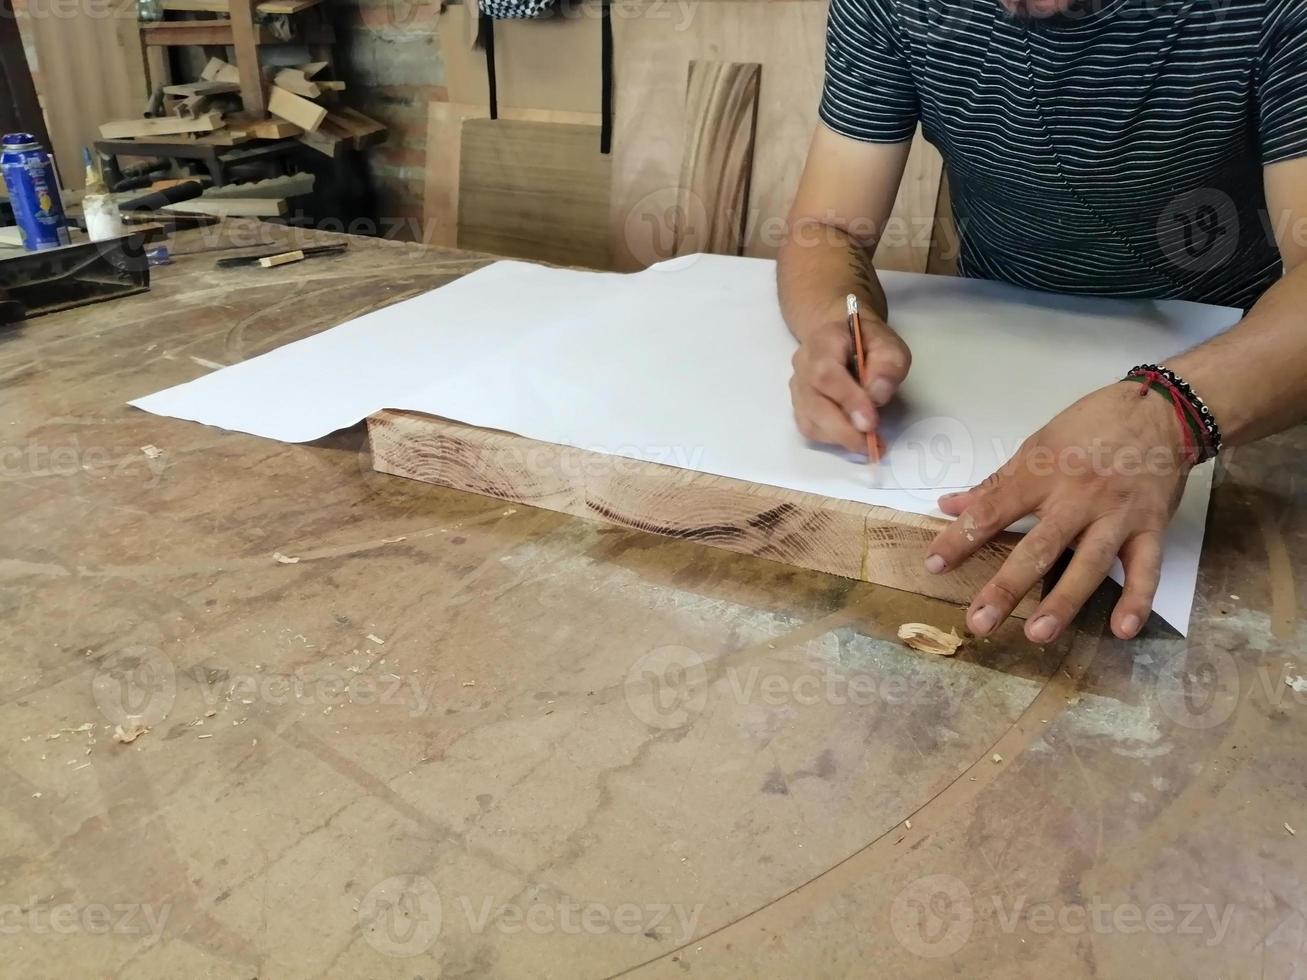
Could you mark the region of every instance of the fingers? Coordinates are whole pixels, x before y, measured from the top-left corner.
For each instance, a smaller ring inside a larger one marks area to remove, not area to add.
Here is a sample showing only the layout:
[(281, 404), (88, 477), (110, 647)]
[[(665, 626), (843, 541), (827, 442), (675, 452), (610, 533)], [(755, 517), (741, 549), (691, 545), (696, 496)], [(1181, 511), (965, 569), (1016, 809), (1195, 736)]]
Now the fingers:
[(866, 388), (872, 402), (879, 407), (889, 403), (908, 374), (911, 366), (911, 354), (909, 348), (889, 326), (876, 318), (863, 317), (864, 352), (866, 357)]
[(793, 361), (795, 379), (840, 407), (856, 429), (865, 433), (873, 431), (877, 423), (877, 412), (869, 397), (850, 372), (851, 342), (846, 332), (833, 329), (817, 336), (805, 343), (796, 351)]
[(814, 442), (841, 446), (852, 452), (866, 453), (866, 435), (856, 429), (840, 407), (813, 389), (806, 387), (797, 378), (792, 384), (792, 395), (797, 426), (804, 437)]
[(978, 636), (986, 636), (995, 631), (1049, 569), (1075, 537), (1080, 527), (1057, 515), (1050, 515), (1042, 520), (1020, 541), (999, 571), (980, 591), (969, 610), (967, 620), (969, 629)]
[(1138, 533), (1126, 541), (1120, 553), (1125, 572), (1123, 593), (1114, 610), (1112, 618), (1113, 633), (1120, 639), (1131, 639), (1136, 637), (1152, 611), (1152, 605), (1160, 580), (1162, 561), (1162, 534), (1158, 530)]
[(1125, 540), (1125, 531), (1101, 523), (1090, 526), (1076, 546), (1075, 555), (1050, 594), (1046, 596), (1027, 624), (1025, 631), (1027, 638), (1036, 643), (1050, 643), (1058, 637), (1108, 575)]
[(929, 548), (925, 567), (932, 573), (939, 574), (959, 565), (1007, 527), (1033, 511), (1033, 504), (1025, 500), (1019, 480), (998, 480), (976, 489), (941, 499), (940, 507), (958, 518), (936, 536)]

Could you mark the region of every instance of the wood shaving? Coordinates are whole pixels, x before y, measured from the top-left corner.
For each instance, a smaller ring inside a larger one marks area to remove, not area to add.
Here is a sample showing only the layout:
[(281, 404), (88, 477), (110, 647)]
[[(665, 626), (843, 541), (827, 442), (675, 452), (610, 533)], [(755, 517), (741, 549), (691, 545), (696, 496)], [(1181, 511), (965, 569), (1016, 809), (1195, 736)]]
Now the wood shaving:
[(153, 445), (146, 445), (141, 447), (141, 451), (148, 457), (146, 458), (154, 459), (158, 458), (164, 454), (164, 451)]
[(1283, 825), (1285, 830), (1292, 836), (1296, 836), (1296, 832), (1292, 826), (1291, 827), (1286, 821)]
[(113, 735), (115, 741), (125, 744), (130, 744), (144, 734), (150, 731), (150, 726), (143, 724), (143, 718), (136, 716), (131, 716), (126, 721), (126, 725), (116, 726)]
[(1003, 758), (999, 753), (994, 753), (992, 757), (992, 763), (999, 764), (1003, 762)]
[(912, 649), (941, 656), (954, 656), (965, 641), (953, 631), (946, 633), (936, 627), (920, 623), (907, 623), (899, 627), (898, 637)]
[(276, 551), (272, 557), (279, 563), (284, 564), (295, 564), (299, 563), (301, 559), (298, 557), (292, 557), (284, 555)]
[(367, 640), (378, 645), (384, 645), (385, 640), (373, 634), (368, 634), (366, 637)]

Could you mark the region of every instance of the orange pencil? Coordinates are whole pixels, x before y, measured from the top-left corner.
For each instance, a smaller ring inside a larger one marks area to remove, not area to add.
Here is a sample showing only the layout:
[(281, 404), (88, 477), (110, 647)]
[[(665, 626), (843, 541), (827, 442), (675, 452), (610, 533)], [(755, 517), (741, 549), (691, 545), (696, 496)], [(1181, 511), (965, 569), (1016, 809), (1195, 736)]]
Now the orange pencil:
[[(853, 293), (847, 296), (848, 324), (853, 341), (856, 379), (861, 387), (866, 388), (866, 363), (858, 299)], [(879, 441), (876, 433), (866, 433), (868, 458), (872, 464), (880, 463)]]

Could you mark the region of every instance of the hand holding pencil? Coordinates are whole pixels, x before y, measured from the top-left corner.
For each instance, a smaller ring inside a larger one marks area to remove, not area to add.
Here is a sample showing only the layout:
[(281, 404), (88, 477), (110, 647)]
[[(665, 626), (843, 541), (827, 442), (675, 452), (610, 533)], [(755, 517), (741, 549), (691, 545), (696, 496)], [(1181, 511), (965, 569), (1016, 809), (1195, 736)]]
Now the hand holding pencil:
[(840, 297), (838, 309), (808, 323), (791, 319), (791, 327), (801, 343), (793, 359), (794, 374), (790, 384), (796, 422), (803, 436), (815, 442), (837, 445), (875, 460), (884, 452), (884, 442), (877, 436), (881, 408), (890, 403), (912, 364), (910, 352), (901, 339), (882, 319), (854, 296)]

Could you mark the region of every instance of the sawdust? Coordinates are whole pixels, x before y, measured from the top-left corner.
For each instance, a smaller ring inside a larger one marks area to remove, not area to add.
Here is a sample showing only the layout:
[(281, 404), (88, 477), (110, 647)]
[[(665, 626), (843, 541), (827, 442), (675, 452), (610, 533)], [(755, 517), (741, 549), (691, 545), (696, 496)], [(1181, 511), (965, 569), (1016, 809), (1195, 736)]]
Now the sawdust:
[(946, 632), (927, 624), (917, 623), (909, 623), (900, 625), (897, 636), (912, 649), (941, 656), (953, 656), (966, 641), (954, 631)]
[(150, 727), (145, 725), (141, 716), (131, 716), (126, 719), (125, 725), (116, 726), (113, 735), (115, 741), (124, 744), (129, 744), (150, 731)]

